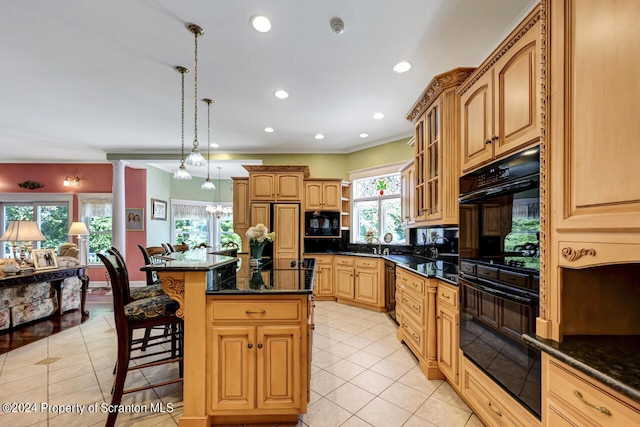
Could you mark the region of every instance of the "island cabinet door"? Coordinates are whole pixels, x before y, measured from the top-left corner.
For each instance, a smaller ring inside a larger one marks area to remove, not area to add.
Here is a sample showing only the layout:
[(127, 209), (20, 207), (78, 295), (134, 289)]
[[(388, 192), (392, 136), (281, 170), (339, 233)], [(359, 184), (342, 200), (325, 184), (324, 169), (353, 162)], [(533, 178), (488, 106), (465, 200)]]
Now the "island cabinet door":
[(247, 409), (255, 409), (255, 387), (256, 331), (255, 327), (243, 326), (216, 327), (212, 327), (211, 340), (211, 365), (209, 371), (212, 377), (210, 382), (211, 398), (211, 409), (216, 410)]
[(301, 349), (301, 331), (299, 326), (275, 326), (257, 327), (257, 409), (283, 409), (300, 407), (302, 398), (301, 378), (302, 372)]

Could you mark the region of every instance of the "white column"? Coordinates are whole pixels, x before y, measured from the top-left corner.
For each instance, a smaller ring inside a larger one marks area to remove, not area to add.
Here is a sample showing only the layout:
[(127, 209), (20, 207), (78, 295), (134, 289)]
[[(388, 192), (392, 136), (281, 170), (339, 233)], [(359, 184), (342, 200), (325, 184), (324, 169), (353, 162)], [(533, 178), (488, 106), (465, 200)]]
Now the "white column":
[(113, 230), (113, 246), (116, 248), (126, 257), (126, 234), (125, 211), (125, 169), (127, 162), (119, 160), (113, 162), (113, 181), (112, 188), (113, 200), (112, 204), (113, 214), (112, 222)]

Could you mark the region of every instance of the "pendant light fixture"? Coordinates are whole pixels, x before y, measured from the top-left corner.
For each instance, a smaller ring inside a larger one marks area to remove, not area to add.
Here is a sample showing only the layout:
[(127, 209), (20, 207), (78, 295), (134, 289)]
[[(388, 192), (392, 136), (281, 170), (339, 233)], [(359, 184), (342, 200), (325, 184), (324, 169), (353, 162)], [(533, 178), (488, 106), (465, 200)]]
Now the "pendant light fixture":
[(188, 30), (194, 34), (195, 46), (195, 50), (194, 54), (195, 58), (194, 67), (194, 134), (193, 147), (186, 159), (186, 164), (192, 166), (205, 166), (206, 160), (199, 150), (198, 133), (198, 129), (197, 125), (198, 119), (198, 37), (204, 34), (203, 29), (195, 24), (188, 24)]
[(217, 217), (218, 219), (231, 215), (233, 211), (231, 207), (227, 206), (222, 206), (220, 201), (221, 187), (221, 174), (220, 172), (222, 168), (221, 166), (218, 166), (219, 174), (218, 183), (219, 187), (218, 196), (218, 204), (215, 206), (207, 206), (206, 211), (211, 213)]
[(174, 172), (173, 178), (181, 180), (187, 180), (192, 178), (191, 174), (187, 171), (185, 166), (184, 145), (184, 95), (185, 91), (184, 90), (185, 74), (189, 72), (186, 68), (179, 66), (175, 69), (181, 73), (181, 161), (179, 169)]
[(210, 108), (213, 101), (207, 98), (203, 100), (207, 105), (207, 148), (208, 146), (207, 153), (207, 177), (204, 183), (201, 185), (201, 189), (206, 190), (215, 190), (215, 186), (212, 181), (210, 177), (210, 157), (211, 159), (210, 152), (211, 148), (210, 133)]

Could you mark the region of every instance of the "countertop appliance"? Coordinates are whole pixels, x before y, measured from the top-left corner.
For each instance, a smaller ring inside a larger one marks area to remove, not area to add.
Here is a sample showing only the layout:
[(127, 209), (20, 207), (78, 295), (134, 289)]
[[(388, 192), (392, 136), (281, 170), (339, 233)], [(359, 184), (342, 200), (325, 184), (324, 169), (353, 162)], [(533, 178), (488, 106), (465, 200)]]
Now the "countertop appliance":
[(305, 237), (340, 237), (340, 229), (341, 213), (332, 211), (310, 211), (305, 213)]
[(539, 228), (540, 208), (539, 185), (539, 148), (527, 150), (468, 174), (460, 178), (459, 272), (460, 302), (460, 346), (465, 357), (476, 365), (535, 416), (541, 417), (541, 358), (539, 349), (527, 346), (521, 335), (535, 333), (535, 320), (539, 313)]
[(396, 267), (396, 263), (391, 260), (385, 259), (385, 306), (387, 313), (393, 321), (397, 323), (396, 318), (396, 314), (395, 305), (396, 307), (395, 297), (396, 285), (395, 287), (396, 276), (395, 271)]

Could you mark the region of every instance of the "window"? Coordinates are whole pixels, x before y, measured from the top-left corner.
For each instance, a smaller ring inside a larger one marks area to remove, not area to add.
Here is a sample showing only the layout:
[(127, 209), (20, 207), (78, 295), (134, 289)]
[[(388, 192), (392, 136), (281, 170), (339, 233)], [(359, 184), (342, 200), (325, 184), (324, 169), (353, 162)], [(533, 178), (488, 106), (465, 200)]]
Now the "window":
[(183, 201), (172, 201), (173, 234), (175, 243), (186, 242), (191, 247), (199, 245), (203, 243), (208, 246), (219, 247), (231, 241), (241, 244), (240, 238), (234, 232), (232, 215), (219, 218), (207, 212), (206, 209), (207, 204), (200, 202)]
[(82, 221), (86, 224), (90, 234), (88, 238), (89, 248), (87, 256), (88, 264), (101, 264), (96, 254), (106, 252), (112, 245), (112, 198), (85, 198), (80, 200), (80, 216)]
[(406, 242), (405, 230), (401, 227), (401, 181), (399, 172), (391, 174), (353, 180), (353, 214), (354, 220), (352, 238), (353, 242), (364, 242), (371, 238), (376, 238), (382, 241), (387, 233), (391, 234), (393, 244), (402, 244)]
[[(2, 209), (2, 233), (6, 228), (9, 221), (16, 220), (24, 220), (35, 221), (38, 225), (45, 239), (43, 242), (34, 242), (33, 248), (49, 248), (57, 250), (62, 243), (68, 241), (69, 214), (71, 201), (66, 197), (58, 197), (49, 195), (36, 201), (32, 200), (39, 197), (30, 196), (31, 200), (19, 200), (25, 197), (21, 195), (7, 195), (7, 197), (16, 199), (12, 201), (0, 202)], [(9, 257), (12, 255), (11, 242), (2, 242), (2, 246), (0, 246), (0, 257)]]

